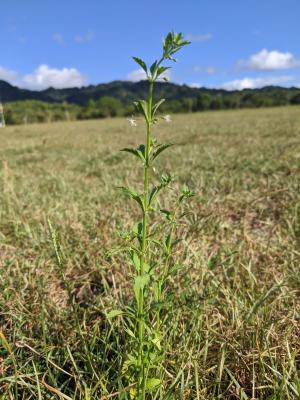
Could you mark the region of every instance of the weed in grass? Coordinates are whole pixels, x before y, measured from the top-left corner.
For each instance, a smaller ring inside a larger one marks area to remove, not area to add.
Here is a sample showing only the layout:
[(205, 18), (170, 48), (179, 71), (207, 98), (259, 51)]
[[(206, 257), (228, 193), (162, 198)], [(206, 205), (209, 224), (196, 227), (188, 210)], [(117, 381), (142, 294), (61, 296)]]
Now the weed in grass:
[[(122, 314), (125, 318), (125, 329), (131, 341), (131, 347), (123, 366), (123, 373), (130, 384), (134, 383), (135, 387), (131, 388), (131, 396), (140, 400), (145, 399), (146, 393), (158, 388), (163, 382), (156, 375), (163, 358), (162, 323), (162, 313), (164, 306), (166, 287), (169, 277), (176, 272), (176, 267), (171, 262), (172, 250), (176, 243), (174, 239), (174, 231), (181, 216), (180, 211), (183, 201), (193, 195), (189, 189), (185, 188), (179, 198), (173, 210), (159, 209), (157, 205), (158, 194), (172, 185), (173, 178), (169, 173), (161, 176), (159, 184), (150, 189), (150, 173), (154, 166), (155, 160), (172, 144), (160, 144), (151, 136), (151, 127), (159, 121), (158, 113), (159, 108), (166, 99), (162, 99), (153, 105), (153, 87), (155, 82), (163, 77), (164, 73), (170, 68), (164, 65), (167, 60), (176, 61), (173, 55), (190, 42), (183, 40), (182, 34), (169, 33), (164, 40), (162, 57), (154, 62), (149, 68), (143, 60), (137, 57), (133, 57), (134, 61), (143, 69), (147, 77), (149, 85), (149, 93), (148, 100), (140, 100), (135, 103), (136, 109), (144, 119), (146, 127), (146, 142), (135, 148), (124, 148), (123, 151), (131, 154), (141, 161), (144, 170), (143, 189), (142, 195), (128, 187), (121, 187), (122, 191), (138, 204), (143, 219), (135, 225), (130, 233), (123, 233), (126, 251), (129, 255), (131, 278), (133, 282), (133, 292), (135, 296), (135, 306), (121, 311), (113, 309), (108, 315), (109, 319)], [(149, 216), (153, 217), (157, 211), (165, 218), (165, 222), (159, 224), (151, 232), (148, 221)], [(136, 121), (132, 118), (128, 120), (132, 126), (136, 126)], [(170, 115), (163, 117), (166, 122), (170, 122)]]
[[(182, 183), (187, 182), (197, 194), (176, 229), (181, 241), (172, 250), (171, 262), (185, 267), (168, 280), (164, 309), (161, 314), (163, 349), (166, 355), (155, 376), (165, 383), (147, 395), (152, 400), (298, 400), (300, 392), (299, 374), (300, 356), (300, 295), (298, 230), (300, 118), (299, 106), (283, 108), (208, 112), (172, 116), (172, 125), (164, 122), (152, 126), (154, 136), (158, 136), (162, 142), (176, 142), (165, 157), (157, 157), (157, 171), (176, 171), (177, 179), (158, 201), (157, 208), (169, 210)], [(123, 362), (132, 343), (124, 330), (124, 315), (108, 321), (104, 312), (113, 308), (123, 310), (132, 300), (132, 280), (128, 275), (123, 254), (116, 253), (107, 258), (106, 249), (123, 245), (123, 240), (114, 234), (118, 226), (129, 231), (133, 220), (140, 221), (141, 215), (134, 202), (124, 202), (124, 196), (117, 195), (115, 187), (130, 182), (142, 191), (143, 169), (127, 167), (131, 156), (118, 158), (118, 162), (106, 162), (112, 148), (138, 147), (140, 118), (130, 135), (126, 118), (117, 119), (8, 127), (1, 132), (0, 205), (0, 329), (9, 345), (0, 344), (0, 400), (15, 400), (16, 382), (19, 400), (46, 400), (69, 399), (74, 400), (129, 399), (129, 390), (121, 379)], [(48, 216), (57, 233), (63, 258), (63, 270), (71, 291), (69, 297), (56, 262), (47, 224)], [(152, 210), (148, 220), (150, 232), (158, 231), (160, 220), (152, 218)], [(24, 156), (28, 149), (36, 149), (36, 162), (32, 163)], [(38, 150), (45, 140), (44, 157), (38, 157)], [(87, 352), (97, 372), (97, 377), (90, 367)], [(74, 314), (74, 306), (80, 323), (79, 331)], [(151, 170), (151, 178), (159, 180), (157, 173)], [(82, 335), (87, 351), (82, 345)]]

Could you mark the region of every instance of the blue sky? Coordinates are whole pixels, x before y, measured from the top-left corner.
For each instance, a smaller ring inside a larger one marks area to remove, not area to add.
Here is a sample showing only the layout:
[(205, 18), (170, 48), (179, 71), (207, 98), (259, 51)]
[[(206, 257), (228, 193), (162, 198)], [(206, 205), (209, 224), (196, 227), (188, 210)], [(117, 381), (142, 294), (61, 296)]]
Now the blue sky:
[(245, 87), (260, 87), (265, 85), (300, 86), (300, 0), (187, 0), (183, 1), (175, 0), (84, 0), (2, 0), (0, 19), (1, 47), (0, 78), (22, 87), (39, 90), (49, 86), (68, 87), (107, 82), (114, 80), (137, 80), (143, 77), (131, 58), (133, 54), (151, 62), (160, 55), (162, 38), (169, 30), (182, 31), (193, 43), (178, 55), (179, 62), (174, 67), (170, 76), (171, 81), (183, 84), (231, 89), (241, 89)]

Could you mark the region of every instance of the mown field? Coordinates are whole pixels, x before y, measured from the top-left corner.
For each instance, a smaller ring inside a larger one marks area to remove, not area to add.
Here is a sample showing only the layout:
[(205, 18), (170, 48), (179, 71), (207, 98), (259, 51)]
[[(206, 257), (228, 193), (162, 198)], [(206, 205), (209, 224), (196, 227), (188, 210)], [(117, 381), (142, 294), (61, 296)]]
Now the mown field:
[[(168, 195), (160, 200), (162, 205), (170, 203), (179, 187), (186, 183), (197, 195), (189, 202), (188, 211), (176, 234), (181, 240), (176, 247), (174, 262), (182, 266), (170, 283), (163, 343), (166, 356), (158, 372), (164, 384), (150, 395), (149, 399), (189, 399), (193, 400), (234, 399), (300, 399), (300, 207), (299, 190), (300, 168), (300, 108), (295, 106), (276, 109), (216, 112), (174, 116), (172, 123), (160, 122), (154, 129), (154, 135), (161, 141), (172, 141), (178, 143), (160, 158), (152, 179), (157, 180), (159, 172), (175, 172), (177, 181)], [(0, 399), (129, 399), (125, 381), (121, 379), (122, 362), (126, 356), (128, 336), (123, 328), (122, 318), (108, 320), (104, 313), (114, 308), (120, 308), (134, 301), (124, 253), (108, 253), (121, 242), (117, 231), (128, 228), (140, 218), (138, 209), (120, 193), (117, 187), (125, 184), (140, 187), (142, 172), (133, 157), (118, 150), (144, 142), (144, 131), (141, 121), (132, 129), (125, 119), (59, 123), (10, 127), (0, 130), (0, 344)], [(57, 266), (47, 223), (48, 218), (57, 232), (64, 257), (65, 279)]]

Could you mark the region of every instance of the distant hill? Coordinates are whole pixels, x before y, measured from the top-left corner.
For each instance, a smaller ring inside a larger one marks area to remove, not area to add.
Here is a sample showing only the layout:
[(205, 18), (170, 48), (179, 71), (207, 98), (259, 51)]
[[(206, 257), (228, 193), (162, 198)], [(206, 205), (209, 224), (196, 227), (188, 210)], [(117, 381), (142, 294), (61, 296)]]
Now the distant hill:
[[(0, 98), (4, 105), (4, 113), (7, 124), (15, 124), (58, 121), (62, 120), (89, 119), (131, 115), (135, 113), (133, 101), (148, 97), (148, 85), (147, 81), (134, 82), (120, 81), (78, 88), (58, 89), (51, 88), (41, 91), (33, 91), (16, 87), (4, 81), (0, 81)], [(161, 113), (181, 113), (211, 110), (281, 106), (292, 104), (300, 104), (300, 88), (285, 88), (272, 86), (259, 89), (247, 89), (240, 91), (228, 91), (220, 89), (194, 88), (188, 86), (165, 82), (157, 82), (155, 90), (155, 99), (165, 98), (167, 102), (163, 103), (160, 109)]]
[[(0, 80), (0, 95), (2, 102), (11, 102), (21, 100), (36, 100), (53, 103), (58, 103), (65, 102), (82, 106), (87, 104), (89, 100), (97, 100), (105, 96), (113, 97), (118, 99), (124, 104), (129, 104), (138, 98), (143, 98), (147, 97), (148, 86), (147, 81), (134, 82), (122, 81), (114, 81), (109, 83), (94, 85), (78, 88), (57, 89), (51, 88), (41, 91), (34, 91), (25, 89), (21, 89), (4, 81)], [(267, 87), (260, 89), (246, 89), (242, 91), (228, 91), (220, 89), (194, 88), (184, 85), (180, 85), (172, 83), (158, 82), (156, 85), (155, 95), (159, 98), (165, 98), (168, 100), (180, 100), (184, 98), (196, 99), (201, 95), (205, 93), (215, 97), (220, 94), (225, 98), (235, 95), (239, 96), (244, 93), (263, 94), (270, 96), (277, 96), (284, 95), (284, 97), (292, 97), (300, 92), (298, 88)]]

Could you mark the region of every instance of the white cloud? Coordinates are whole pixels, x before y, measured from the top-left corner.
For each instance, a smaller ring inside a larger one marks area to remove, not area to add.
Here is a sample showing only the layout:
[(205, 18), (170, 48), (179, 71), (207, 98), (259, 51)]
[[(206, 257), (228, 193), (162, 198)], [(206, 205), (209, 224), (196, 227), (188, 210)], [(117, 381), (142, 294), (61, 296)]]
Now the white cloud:
[(259, 52), (253, 55), (247, 60), (241, 60), (238, 65), (242, 68), (247, 68), (253, 70), (270, 70), (289, 69), (293, 68), (300, 67), (300, 60), (295, 57), (292, 53), (288, 52), (280, 52), (276, 50), (270, 51), (264, 49)]
[(61, 33), (54, 33), (52, 37), (55, 42), (60, 45), (62, 45), (62, 46), (66, 44), (64, 37)]
[(41, 65), (31, 74), (26, 75), (22, 78), (27, 87), (33, 88), (38, 90), (43, 89), (50, 87), (60, 88), (75, 87), (79, 87), (84, 85), (86, 79), (77, 69), (73, 68), (65, 68), (61, 69), (51, 68), (47, 65)]
[(61, 68), (63, 69), (52, 68), (47, 65), (41, 65), (32, 72), (32, 73), (24, 75), (19, 74), (14, 71), (0, 67), (0, 78), (16, 86), (36, 90), (41, 90), (45, 89), (49, 87), (59, 88), (78, 87), (83, 86), (86, 82), (86, 77), (79, 71), (75, 68)]
[(261, 88), (265, 86), (278, 85), (288, 82), (292, 82), (294, 78), (291, 76), (272, 76), (274, 77), (269, 77), (245, 78), (224, 83), (221, 87), (222, 88), (228, 90), (237, 90), (250, 89)]
[(192, 42), (205, 42), (211, 40), (213, 36), (211, 33), (206, 33), (204, 34), (188, 34), (186, 37), (186, 39)]
[[(142, 80), (146, 80), (147, 78), (145, 71), (143, 69), (139, 69), (131, 72), (127, 75), (127, 80), (134, 82), (137, 82)], [(167, 70), (160, 76), (159, 81), (163, 80), (163, 78), (168, 78), (166, 79), (170, 80), (170, 72), (171, 71)]]
[(13, 85), (17, 85), (18, 83), (18, 76), (17, 72), (16, 72), (12, 70), (7, 69), (0, 66), (0, 80), (3, 80), (8, 82), (12, 84)]
[(218, 70), (216, 67), (210, 66), (194, 66), (193, 68), (193, 72), (198, 73), (203, 73), (211, 75), (215, 74), (219, 71)]
[(74, 37), (75, 42), (80, 43), (80, 44), (89, 42), (93, 40), (95, 36), (94, 32), (90, 30), (88, 32), (82, 35), (79, 35), (79, 34)]

